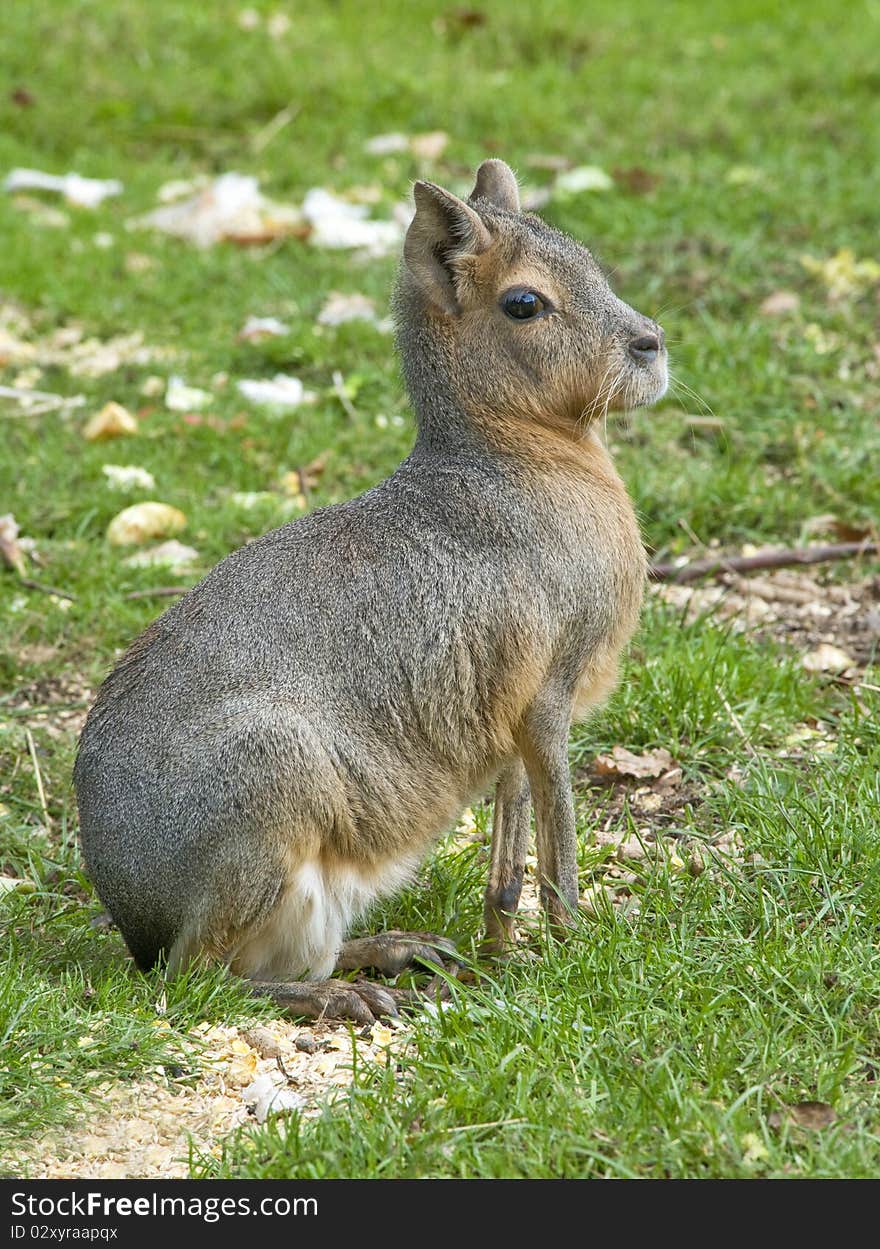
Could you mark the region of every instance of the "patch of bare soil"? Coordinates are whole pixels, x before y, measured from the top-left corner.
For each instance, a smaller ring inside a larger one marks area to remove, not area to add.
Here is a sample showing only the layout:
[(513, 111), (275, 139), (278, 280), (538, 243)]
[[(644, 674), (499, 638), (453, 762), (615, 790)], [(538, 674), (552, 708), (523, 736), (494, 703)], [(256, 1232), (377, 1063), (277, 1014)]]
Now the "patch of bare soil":
[[(46, 674), (19, 688), (11, 699), (0, 708), (0, 720), (10, 713), (14, 713), (16, 723), (22, 727), (39, 728), (55, 739), (67, 734), (79, 735), (95, 692), (80, 674), (72, 671), (59, 674)], [(47, 663), (57, 656), (53, 647), (33, 646), (19, 651), (19, 658), (31, 662)]]
[(325, 1024), (298, 1025), (285, 1020), (260, 1021), (250, 1028), (198, 1025), (184, 1043), (199, 1071), (198, 1077), (175, 1076), (176, 1068), (158, 1070), (149, 1078), (135, 1082), (108, 1081), (95, 1089), (93, 1110), (72, 1127), (53, 1129), (32, 1140), (15, 1158), (0, 1159), (0, 1168), (7, 1174), (37, 1179), (60, 1178), (179, 1178), (189, 1176), (188, 1151), (219, 1156), (221, 1140), (238, 1126), (263, 1121), (270, 1114), (297, 1108), (305, 1117), (319, 1114), (329, 1096), (351, 1084), (354, 1044), (359, 1064), (392, 1062), (407, 1044), (407, 1025), (397, 1022), (377, 1023), (353, 1036), (347, 1025)]
[(727, 622), (737, 631), (749, 630), (757, 640), (771, 638), (788, 644), (806, 656), (821, 646), (834, 647), (853, 662), (846, 666), (858, 670), (876, 662), (880, 649), (880, 575), (874, 574), (849, 583), (828, 582), (794, 569), (777, 569), (755, 577), (728, 574), (713, 584), (691, 585), (660, 584), (652, 592), (664, 601), (683, 610), (688, 621), (706, 616)]

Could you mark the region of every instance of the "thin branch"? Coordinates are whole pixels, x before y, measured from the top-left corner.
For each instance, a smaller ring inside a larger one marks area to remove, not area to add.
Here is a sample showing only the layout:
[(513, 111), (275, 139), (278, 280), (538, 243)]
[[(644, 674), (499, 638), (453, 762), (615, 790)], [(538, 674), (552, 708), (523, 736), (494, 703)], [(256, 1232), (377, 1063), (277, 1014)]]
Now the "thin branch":
[(357, 413), (345, 389), (345, 384), (342, 372), (336, 369), (332, 375), (333, 390), (335, 394), (349, 418), (353, 420), (357, 420)]
[(129, 592), (123, 596), (125, 600), (133, 600), (150, 598), (155, 597), (171, 597), (186, 594), (191, 587), (189, 586), (161, 586)]
[(61, 589), (27, 578), (21, 577), (19, 580), (20, 584), (30, 589), (49, 594), (73, 602), (77, 600), (75, 596)]
[(33, 736), (30, 729), (26, 727), (25, 735), (34, 769), (39, 797), (47, 829), (51, 827), (52, 822), (47, 803), (41, 774), (37, 756)]
[(726, 711), (735, 730), (743, 742), (748, 753), (754, 758), (758, 757), (757, 753), (748, 735), (741, 722), (734, 711), (720, 686), (716, 684), (715, 689)]
[(650, 575), (654, 580), (682, 584), (708, 577), (718, 578), (728, 573), (739, 573), (797, 565), (806, 565), (880, 553), (880, 542), (872, 540), (859, 541), (818, 547), (776, 549), (752, 556), (719, 556), (712, 559), (700, 560), (679, 566), (673, 563), (654, 564), (650, 568)]

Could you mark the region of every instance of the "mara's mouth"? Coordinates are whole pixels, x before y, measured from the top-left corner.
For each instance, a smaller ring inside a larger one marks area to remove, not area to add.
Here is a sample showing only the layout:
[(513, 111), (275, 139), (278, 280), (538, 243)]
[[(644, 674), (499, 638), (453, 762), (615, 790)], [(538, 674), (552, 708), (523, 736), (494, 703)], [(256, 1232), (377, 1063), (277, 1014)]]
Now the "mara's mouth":
[(649, 371), (643, 368), (623, 371), (608, 381), (603, 382), (588, 401), (583, 403), (576, 415), (579, 423), (585, 426), (598, 419), (604, 419), (610, 413), (626, 412), (654, 405), (666, 394), (669, 384), (669, 376), (665, 353)]

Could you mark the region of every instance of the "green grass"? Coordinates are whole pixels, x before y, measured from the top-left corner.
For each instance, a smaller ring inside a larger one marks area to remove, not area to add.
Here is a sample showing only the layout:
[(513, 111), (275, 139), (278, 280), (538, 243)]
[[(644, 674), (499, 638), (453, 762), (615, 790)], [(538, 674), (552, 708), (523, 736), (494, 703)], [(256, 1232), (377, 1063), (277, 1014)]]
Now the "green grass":
[[(132, 331), (179, 356), (90, 380), (47, 366), (38, 389), (88, 396), (84, 413), (27, 417), (0, 400), (0, 514), (11, 510), (44, 561), (27, 573), (76, 597), (67, 607), (0, 570), (0, 870), (34, 880), (37, 893), (0, 901), (5, 936), (0, 964), (0, 1134), (9, 1152), (41, 1126), (76, 1114), (106, 1078), (134, 1078), (181, 1062), (181, 1035), (196, 1020), (239, 1021), (256, 1009), (238, 987), (208, 972), (167, 987), (132, 973), (118, 936), (88, 926), (98, 909), (79, 870), (70, 774), (74, 744), (56, 704), (77, 703), (163, 603), (124, 596), (174, 580), (167, 571), (129, 569), (103, 539), (108, 520), (130, 500), (105, 487), (103, 463), (136, 463), (155, 474), (157, 497), (184, 510), (201, 572), (246, 539), (282, 521), (283, 499), (244, 512), (234, 493), (276, 490), (281, 474), (328, 453), (312, 505), (349, 497), (388, 473), (409, 447), (413, 429), (390, 340), (363, 324), (317, 330), (314, 320), (330, 290), (365, 292), (386, 310), (395, 261), (360, 262), (292, 240), (266, 251), (221, 246), (204, 252), (125, 224), (154, 206), (162, 182), (232, 169), (256, 174), (273, 198), (298, 202), (310, 186), (378, 185), (387, 209), (421, 173), (463, 192), (480, 158), (502, 154), (534, 189), (551, 180), (529, 157), (550, 152), (612, 171), (644, 169), (659, 180), (646, 194), (616, 189), (550, 202), (545, 215), (590, 244), (625, 299), (664, 322), (682, 390), (611, 437), (651, 548), (669, 558), (702, 543), (798, 543), (810, 518), (830, 512), (849, 525), (878, 523), (878, 285), (835, 300), (801, 261), (844, 249), (878, 261), (873, 170), (880, 131), (877, 4), (733, 2), (714, 12), (694, 3), (484, 4), (485, 23), (466, 29), (437, 6), (299, 2), (283, 39), (238, 28), (239, 3), (45, 1), (5, 5), (1, 21), (0, 173), (18, 165), (123, 179), (124, 195), (53, 229), (0, 193), (0, 298), (26, 310), (37, 341), (74, 321), (99, 338)], [(877, 1115), (878, 742), (875, 694), (851, 695), (803, 673), (797, 655), (652, 603), (610, 708), (572, 739), (574, 765), (613, 745), (669, 748), (700, 798), (677, 814), (675, 830), (689, 847), (736, 831), (747, 858), (694, 878), (663, 860), (635, 886), (640, 912), (585, 920), (569, 942), (495, 970), (481, 987), (460, 988), (449, 1010), (416, 1019), (414, 1044), (396, 1069), (359, 1071), (352, 1093), (315, 1122), (270, 1125), (230, 1141), (221, 1160), (194, 1160), (195, 1173), (234, 1175), (876, 1175), (880, 1167)], [(479, 924), (484, 854), (438, 851), (421, 884), (375, 916), (376, 922), (447, 930), (467, 947)], [(291, 416), (273, 417), (242, 402), (233, 381), (283, 371), (299, 375), (319, 400)], [(141, 392), (147, 376), (173, 372), (214, 392), (210, 422), (192, 426)], [(438, 164), (364, 154), (371, 134), (442, 129), (451, 141)], [(111, 398), (143, 414), (138, 437), (94, 446), (80, 437), (83, 417)], [(589, 835), (598, 816), (638, 829), (638, 811), (593, 789), (581, 796), (584, 881), (599, 862)], [(832, 1103), (839, 1118), (822, 1132), (767, 1126), (772, 1110), (809, 1099)], [(248, 345), (235, 338), (248, 314), (281, 316), (292, 328), (286, 338)], [(813, 717), (827, 727), (832, 754), (786, 749), (792, 730)], [(781, 287), (799, 294), (800, 309), (781, 318), (760, 315), (761, 300)], [(336, 369), (347, 381), (355, 415), (345, 410), (331, 384)], [(706, 404), (722, 423), (710, 432), (687, 423)], [(268, 125), (285, 108), (293, 117), (264, 145)], [(32, 740), (50, 819), (46, 821), (31, 755)], [(131, 252), (153, 263), (133, 271)]]

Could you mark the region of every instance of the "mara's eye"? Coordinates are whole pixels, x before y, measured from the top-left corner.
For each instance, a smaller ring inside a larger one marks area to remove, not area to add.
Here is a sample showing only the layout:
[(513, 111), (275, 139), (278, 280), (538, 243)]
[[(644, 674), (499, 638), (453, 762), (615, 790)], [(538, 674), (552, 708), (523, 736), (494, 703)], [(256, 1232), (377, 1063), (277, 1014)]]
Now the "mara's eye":
[(508, 292), (502, 297), (501, 304), (503, 309), (507, 315), (516, 320), (524, 320), (533, 318), (545, 311), (546, 305), (544, 299), (533, 290), (525, 289), (516, 289)]

